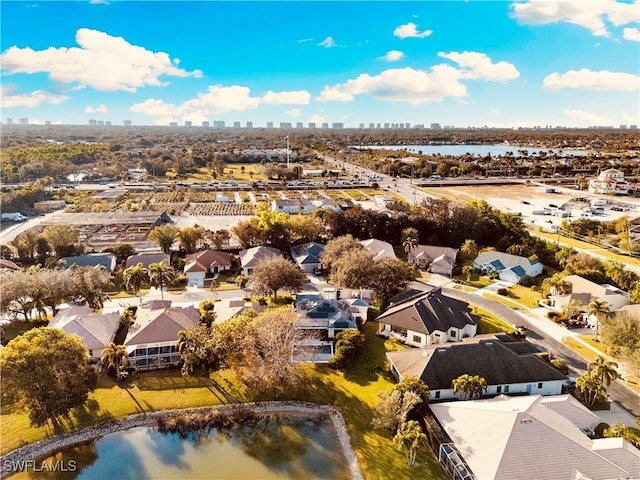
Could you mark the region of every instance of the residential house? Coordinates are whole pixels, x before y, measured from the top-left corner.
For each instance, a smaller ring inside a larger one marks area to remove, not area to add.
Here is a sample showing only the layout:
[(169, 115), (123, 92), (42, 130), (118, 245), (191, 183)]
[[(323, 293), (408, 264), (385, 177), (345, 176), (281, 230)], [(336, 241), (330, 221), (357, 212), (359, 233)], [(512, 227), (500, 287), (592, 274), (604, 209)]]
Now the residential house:
[(62, 258), (61, 261), (65, 262), (66, 267), (70, 269), (73, 265), (80, 267), (103, 267), (111, 273), (115, 270), (117, 260), (115, 255), (107, 253), (93, 253), (78, 256), (66, 257)]
[[(586, 312), (588, 304), (594, 299), (608, 304), (610, 312), (614, 312), (631, 303), (629, 294), (612, 285), (604, 284), (599, 285), (578, 275), (567, 275), (562, 280), (570, 286), (570, 292), (567, 294), (550, 296), (551, 306), (557, 309), (561, 309), (567, 306), (572, 305), (579, 307), (582, 311)], [(595, 318), (588, 320), (595, 327)]]
[(427, 245), (417, 245), (409, 250), (408, 259), (408, 263), (417, 265), (420, 268), (429, 268), (431, 272), (451, 277), (455, 266), (458, 250), (453, 248)]
[(291, 254), (293, 259), (300, 267), (304, 272), (311, 273), (315, 270), (321, 268), (321, 263), (320, 258), (325, 246), (316, 242), (311, 242), (299, 245), (298, 245), (291, 248)]
[(76, 334), (80, 336), (88, 350), (91, 360), (95, 362), (101, 361), (103, 349), (113, 340), (118, 329), (120, 320), (120, 313), (115, 313), (103, 314), (95, 313), (89, 306), (72, 306), (59, 310), (47, 327), (54, 328), (59, 328), (63, 330), (68, 334)]
[(0, 271), (19, 271), (23, 269), (12, 261), (5, 259), (0, 259)]
[(624, 177), (624, 172), (611, 168), (602, 171), (597, 177), (590, 179), (588, 188), (590, 193), (594, 193), (608, 195), (627, 195), (631, 185)]
[(187, 255), (183, 272), (184, 272), (187, 278), (187, 285), (199, 288), (204, 288), (204, 278), (214, 276), (220, 272), (229, 270), (232, 265), (231, 255), (229, 253), (211, 250), (206, 250)]
[(452, 442), (440, 444), (439, 458), (445, 469), (451, 473), (451, 478), (494, 480), (585, 480), (640, 479), (640, 451), (621, 438), (609, 438), (591, 439), (585, 433), (600, 423), (600, 419), (569, 395), (546, 397), (537, 395), (513, 397), (501, 395), (491, 399), (433, 404), (429, 408)]
[(369, 304), (359, 298), (338, 300), (335, 288), (325, 288), (322, 294), (312, 293), (297, 294), (295, 308), (297, 316), (295, 324), (296, 328), (316, 332), (317, 337), (301, 346), (298, 352), (301, 361), (328, 362), (334, 354), (336, 336), (345, 329), (358, 328), (357, 321), (366, 321)]
[(180, 361), (180, 354), (177, 348), (178, 332), (199, 325), (200, 317), (198, 309), (192, 306), (182, 308), (171, 306), (171, 301), (163, 301), (155, 300), (141, 305), (136, 312), (136, 320), (129, 328), (125, 343), (131, 365), (140, 370), (148, 370), (178, 365)]
[(377, 261), (387, 258), (395, 259), (396, 255), (392, 245), (387, 242), (372, 238), (367, 240), (361, 240), (360, 242), (368, 252), (372, 255), (374, 260)]
[(142, 253), (134, 255), (128, 257), (125, 264), (125, 269), (138, 264), (138, 263), (142, 263), (144, 268), (148, 268), (151, 263), (159, 263), (166, 260), (167, 265), (170, 265), (170, 255), (162, 252), (149, 252), (147, 253)]
[(279, 249), (263, 246), (259, 246), (239, 251), (240, 262), (242, 267), (242, 275), (251, 275), (255, 267), (261, 260), (277, 256), (283, 256)]
[(542, 273), (544, 267), (540, 262), (519, 256), (496, 251), (486, 251), (478, 255), (473, 263), (473, 267), (477, 269), (488, 273), (492, 272), (496, 273), (501, 280), (517, 284), (521, 282), (527, 276), (534, 277)]
[(441, 400), (459, 398), (458, 394), (454, 393), (452, 381), (464, 374), (477, 375), (485, 379), (488, 387), (486, 395), (494, 395), (503, 393), (522, 394), (559, 395), (566, 377), (549, 363), (535, 355), (540, 352), (536, 346), (527, 342), (516, 341), (510, 334), (489, 334), (466, 339), (462, 342), (433, 345), (419, 349), (391, 352), (387, 353), (394, 376), (400, 381), (406, 376), (417, 376), (429, 386), (432, 400)]
[(377, 318), (379, 335), (397, 338), (409, 345), (419, 347), (450, 342), (460, 341), (464, 338), (472, 337), (476, 335), (479, 317), (472, 314), (468, 304), (464, 302), (443, 295), (440, 289), (434, 289), (428, 292), (413, 292), (413, 296), (391, 305), (386, 311)]
[(317, 206), (310, 200), (302, 199), (274, 199), (271, 205), (273, 211), (278, 212), (288, 213), (290, 214), (307, 213), (313, 212)]

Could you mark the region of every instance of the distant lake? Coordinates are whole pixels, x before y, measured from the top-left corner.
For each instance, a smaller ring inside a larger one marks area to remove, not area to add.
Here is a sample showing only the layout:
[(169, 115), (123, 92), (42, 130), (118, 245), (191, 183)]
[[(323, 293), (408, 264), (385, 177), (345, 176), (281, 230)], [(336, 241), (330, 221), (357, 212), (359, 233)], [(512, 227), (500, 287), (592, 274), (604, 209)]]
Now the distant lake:
[(405, 150), (411, 153), (418, 153), (420, 150), (424, 155), (436, 154), (456, 156), (468, 154), (483, 156), (490, 154), (493, 156), (503, 155), (507, 152), (512, 152), (514, 156), (518, 156), (518, 150), (525, 150), (530, 154), (537, 153), (541, 151), (549, 152), (550, 151), (557, 153), (561, 151), (563, 156), (571, 155), (578, 156), (584, 156), (587, 152), (583, 150), (564, 150), (546, 148), (521, 147), (502, 144), (496, 145), (447, 144), (449, 145), (373, 145), (354, 147), (360, 149), (375, 149), (398, 150)]
[(330, 421), (319, 422), (298, 419), (291, 421), (273, 421), (242, 426), (223, 433), (215, 429), (207, 432), (195, 432), (182, 439), (178, 433), (162, 433), (150, 427), (138, 427), (109, 434), (87, 443), (63, 449), (57, 453), (35, 463), (40, 466), (43, 461), (51, 463), (62, 459), (67, 466), (72, 459), (77, 467), (75, 472), (58, 472), (20, 473), (10, 477), (15, 480), (30, 479), (133, 479), (137, 480), (176, 479), (258, 479), (263, 480), (310, 479), (345, 480), (350, 478), (350, 471), (332, 425)]

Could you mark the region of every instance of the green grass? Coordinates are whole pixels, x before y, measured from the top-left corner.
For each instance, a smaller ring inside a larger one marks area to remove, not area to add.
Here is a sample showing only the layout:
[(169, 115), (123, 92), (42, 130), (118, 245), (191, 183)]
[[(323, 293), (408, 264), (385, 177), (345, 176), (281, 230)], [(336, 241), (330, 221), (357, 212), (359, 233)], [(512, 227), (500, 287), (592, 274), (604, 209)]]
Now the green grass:
[(524, 306), (514, 300), (512, 300), (507, 296), (506, 296), (485, 292), (481, 294), (486, 298), (511, 308), (518, 309)]
[(597, 354), (589, 348), (580, 342), (573, 338), (568, 336), (563, 339), (563, 343), (569, 348), (580, 355), (582, 357), (589, 362), (593, 361), (597, 358)]
[(608, 345), (600, 341), (596, 341), (594, 335), (580, 335), (579, 338), (583, 341), (587, 343), (597, 350), (603, 353), (603, 354), (607, 354)]
[[(324, 365), (304, 365), (307, 377), (303, 385), (280, 399), (301, 400), (334, 406), (343, 414), (364, 478), (388, 480), (416, 478), (427, 480), (443, 480), (447, 478), (435, 457), (426, 446), (420, 451), (416, 465), (410, 468), (406, 464), (405, 455), (393, 445), (390, 433), (372, 430), (371, 423), (374, 405), (378, 402), (378, 392), (391, 389), (394, 383), (388, 369), (385, 353), (385, 345), (389, 348), (405, 348), (377, 337), (375, 322), (365, 323), (366, 348), (346, 372), (335, 371)], [(76, 411), (55, 430), (49, 427), (30, 427), (27, 415), (22, 411), (3, 405), (0, 421), (2, 440), (0, 452), (4, 454), (22, 445), (42, 439), (53, 434), (78, 429), (95, 423), (136, 413), (167, 409), (214, 405), (229, 402), (232, 398), (242, 401), (250, 399), (243, 385), (228, 371), (213, 375), (211, 379), (200, 377), (183, 378), (177, 370), (142, 373), (126, 389), (101, 375), (98, 388), (91, 396), (85, 407)]]
[(478, 325), (478, 334), (483, 334), (505, 332), (509, 333), (515, 331), (512, 325), (500, 319), (487, 311), (477, 307), (473, 307), (473, 312), (481, 318)]
[(514, 285), (509, 288), (509, 298), (511, 298), (523, 305), (530, 308), (538, 308), (538, 301), (542, 299), (541, 294), (530, 289), (530, 288), (519, 285)]

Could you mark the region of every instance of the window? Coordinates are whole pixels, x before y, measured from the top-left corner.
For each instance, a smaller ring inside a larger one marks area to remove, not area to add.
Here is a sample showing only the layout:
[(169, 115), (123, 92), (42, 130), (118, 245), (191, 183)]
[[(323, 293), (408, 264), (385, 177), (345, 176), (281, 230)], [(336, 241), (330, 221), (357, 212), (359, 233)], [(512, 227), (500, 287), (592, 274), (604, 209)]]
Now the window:
[(455, 330), (451, 330), (450, 333), (450, 337), (452, 338), (456, 338), (456, 332)]
[(90, 348), (89, 352), (89, 356), (92, 357), (93, 357), (93, 352)]
[(496, 391), (499, 395), (502, 391), (502, 386), (497, 386), (497, 389)]
[(422, 341), (422, 339), (420, 335), (413, 335), (412, 340), (413, 338), (413, 342), (417, 343), (421, 343)]
[(433, 398), (438, 399), (440, 398), (440, 391), (436, 391), (435, 393), (435, 397)]
[(542, 389), (543, 388), (543, 384), (544, 383), (540, 382), (538, 384), (538, 389)]
[(392, 324), (391, 331), (398, 334), (402, 336), (406, 336), (407, 332), (407, 330), (403, 328), (397, 326), (393, 326)]

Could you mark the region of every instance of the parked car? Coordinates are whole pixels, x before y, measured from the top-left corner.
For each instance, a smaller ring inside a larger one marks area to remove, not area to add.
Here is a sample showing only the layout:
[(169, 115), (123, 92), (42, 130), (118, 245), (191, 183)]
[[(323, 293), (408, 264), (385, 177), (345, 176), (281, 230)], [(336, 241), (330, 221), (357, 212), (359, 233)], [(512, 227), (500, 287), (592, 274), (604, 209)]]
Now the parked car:
[(526, 201), (527, 200), (523, 200), (520, 202), (521, 204), (530, 205), (530, 202)]
[(313, 274), (317, 276), (323, 275), (322, 274), (322, 269), (320, 268), (316, 268), (313, 270)]

